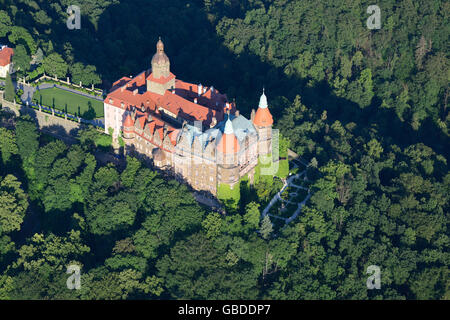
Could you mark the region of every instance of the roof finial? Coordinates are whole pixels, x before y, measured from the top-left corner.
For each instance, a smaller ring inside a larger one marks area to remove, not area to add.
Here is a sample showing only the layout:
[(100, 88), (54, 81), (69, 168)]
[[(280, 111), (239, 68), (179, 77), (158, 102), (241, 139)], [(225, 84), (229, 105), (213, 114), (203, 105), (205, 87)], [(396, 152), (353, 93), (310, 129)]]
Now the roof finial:
[(227, 119), (225, 123), (224, 134), (233, 134), (234, 132), (231, 120), (230, 119), (230, 112), (231, 111), (227, 110)]
[(260, 98), (259, 105), (258, 107), (261, 108), (266, 108), (268, 107), (267, 98), (265, 95), (265, 90), (263, 86), (263, 92)]
[(160, 36), (159, 35), (159, 39), (156, 46), (157, 48), (157, 52), (160, 53), (164, 52), (164, 45), (162, 41)]

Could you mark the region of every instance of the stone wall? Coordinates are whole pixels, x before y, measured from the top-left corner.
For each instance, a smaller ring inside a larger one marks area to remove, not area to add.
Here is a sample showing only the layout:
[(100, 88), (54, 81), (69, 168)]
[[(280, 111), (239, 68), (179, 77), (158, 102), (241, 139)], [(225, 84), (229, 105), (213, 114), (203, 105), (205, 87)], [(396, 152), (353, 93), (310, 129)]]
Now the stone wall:
[(77, 134), (79, 129), (86, 126), (84, 124), (66, 119), (52, 114), (19, 104), (15, 102), (11, 102), (4, 100), (3, 95), (3, 91), (0, 91), (0, 102), (3, 110), (13, 112), (17, 116), (25, 114), (29, 115), (33, 118), (40, 129), (46, 132), (61, 138), (74, 138)]

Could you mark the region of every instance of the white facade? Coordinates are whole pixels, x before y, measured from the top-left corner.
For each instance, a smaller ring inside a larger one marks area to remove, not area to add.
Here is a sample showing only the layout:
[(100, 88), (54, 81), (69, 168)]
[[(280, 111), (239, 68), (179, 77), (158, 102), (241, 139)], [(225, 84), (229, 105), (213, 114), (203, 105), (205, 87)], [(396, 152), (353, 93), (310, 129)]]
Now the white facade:
[(109, 134), (109, 128), (112, 128), (114, 130), (113, 135), (114, 138), (117, 138), (120, 134), (123, 129), (123, 123), (125, 119), (125, 110), (122, 109), (110, 104), (104, 102), (105, 131), (106, 134)]
[(11, 63), (5, 66), (0, 66), (0, 77), (5, 78), (6, 78), (7, 73), (8, 73), (12, 74), (13, 72), (13, 64)]

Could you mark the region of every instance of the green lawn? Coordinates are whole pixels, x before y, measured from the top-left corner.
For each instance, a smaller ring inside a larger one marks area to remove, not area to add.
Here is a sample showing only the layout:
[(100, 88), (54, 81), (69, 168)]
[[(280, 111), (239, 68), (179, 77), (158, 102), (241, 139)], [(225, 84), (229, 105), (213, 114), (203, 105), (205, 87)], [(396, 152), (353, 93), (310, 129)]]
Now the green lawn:
[(83, 118), (88, 120), (103, 117), (104, 115), (104, 109), (103, 102), (57, 88), (51, 88), (47, 89), (43, 89), (34, 93), (33, 100), (36, 103), (73, 114), (79, 115)]

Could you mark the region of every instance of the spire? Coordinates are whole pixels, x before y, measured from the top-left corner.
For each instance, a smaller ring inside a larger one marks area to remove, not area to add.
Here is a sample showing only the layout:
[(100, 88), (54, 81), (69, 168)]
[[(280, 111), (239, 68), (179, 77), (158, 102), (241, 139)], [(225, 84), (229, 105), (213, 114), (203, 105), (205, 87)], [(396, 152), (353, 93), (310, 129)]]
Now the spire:
[(231, 120), (230, 119), (230, 114), (228, 109), (227, 116), (227, 121), (226, 121), (224, 130), (224, 134), (234, 134), (234, 132)]
[(125, 129), (126, 128), (129, 127), (133, 127), (134, 123), (130, 114), (128, 113), (125, 120), (123, 125)]
[(227, 119), (225, 124), (224, 133), (221, 137), (219, 142), (217, 146), (217, 149), (221, 152), (225, 154), (233, 154), (237, 153), (240, 149), (239, 143), (235, 134), (234, 133), (233, 127), (232, 123), (230, 119), (230, 114), (228, 109), (227, 115)]
[(259, 105), (258, 107), (261, 108), (266, 108), (268, 107), (267, 98), (265, 94), (265, 91), (263, 86), (263, 92), (260, 98)]
[(159, 79), (162, 77), (167, 78), (170, 74), (170, 63), (169, 59), (165, 53), (164, 50), (164, 44), (161, 39), (160, 37), (156, 45), (156, 52), (153, 56), (151, 62), (152, 70), (152, 74), (155, 79)]
[(161, 38), (160, 36), (156, 46), (157, 50), (157, 54), (158, 53), (164, 52), (164, 45), (161, 39)]
[(256, 126), (263, 127), (271, 126), (273, 123), (273, 119), (271, 114), (268, 108), (267, 97), (266, 97), (264, 88), (263, 87), (263, 92), (260, 98), (259, 105), (257, 110), (253, 119), (253, 122)]

